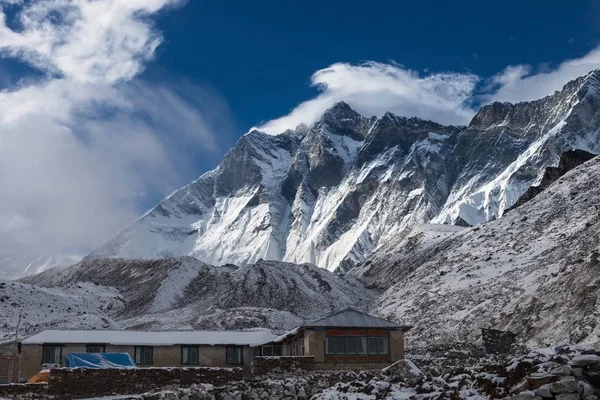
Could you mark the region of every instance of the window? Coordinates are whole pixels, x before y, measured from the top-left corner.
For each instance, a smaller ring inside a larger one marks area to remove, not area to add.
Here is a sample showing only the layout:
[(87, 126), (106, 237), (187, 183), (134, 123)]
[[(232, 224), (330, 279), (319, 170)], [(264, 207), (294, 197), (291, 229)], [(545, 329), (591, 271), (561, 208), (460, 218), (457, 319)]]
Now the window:
[(377, 354), (378, 352), (378, 338), (376, 337), (369, 337), (368, 340), (368, 350), (369, 354)]
[(389, 344), (388, 337), (380, 337), (378, 338), (379, 342), (378, 350), (379, 354), (388, 354), (389, 352)]
[(226, 348), (226, 363), (229, 365), (243, 365), (243, 347), (239, 346), (230, 346)]
[(138, 346), (140, 347), (135, 347), (135, 360), (136, 364), (141, 365), (152, 365), (153, 363), (153, 347), (145, 346)]
[(199, 346), (181, 346), (181, 365), (199, 365)]
[(86, 345), (86, 353), (105, 353), (105, 345), (99, 344), (90, 344)]
[(282, 356), (282, 350), (283, 350), (281, 345), (265, 345), (267, 346), (262, 346), (262, 356), (267, 356), (265, 357), (274, 356)]
[(357, 353), (360, 354), (367, 354), (367, 337), (357, 337), (358, 342), (357, 345)]
[(62, 354), (62, 345), (43, 345), (42, 364), (61, 364)]
[(335, 354), (334, 337), (327, 337), (326, 344), (326, 353), (329, 354)]
[(383, 330), (351, 329), (344, 330), (338, 329), (332, 329), (326, 332), (325, 349), (325, 360), (328, 362), (389, 362), (390, 347), (389, 340), (387, 331)]
[(335, 352), (338, 354), (342, 354), (346, 353), (346, 337), (335, 337)]
[(351, 354), (356, 354), (358, 349), (358, 337), (348, 337), (347, 340), (347, 352)]

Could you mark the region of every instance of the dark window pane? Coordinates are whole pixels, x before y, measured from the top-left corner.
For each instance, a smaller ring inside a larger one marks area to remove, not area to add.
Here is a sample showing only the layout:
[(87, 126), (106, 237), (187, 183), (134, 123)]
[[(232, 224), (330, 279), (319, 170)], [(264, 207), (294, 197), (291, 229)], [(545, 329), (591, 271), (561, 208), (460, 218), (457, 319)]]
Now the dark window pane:
[(182, 361), (181, 359), (182, 364), (186, 365), (190, 363), (190, 360), (189, 347), (182, 347)]
[(255, 347), (253, 351), (254, 358), (255, 357), (260, 357), (262, 354), (262, 349), (259, 345), (259, 347)]
[(273, 346), (273, 356), (282, 356), (282, 346)]
[(142, 347), (136, 347), (135, 350), (135, 360), (136, 364), (143, 365), (152, 365), (152, 361), (153, 349), (152, 347), (140, 346)]
[(270, 346), (265, 346), (263, 349), (263, 356), (272, 356), (273, 354), (273, 348)]
[(369, 354), (377, 354), (378, 352), (378, 338), (376, 337), (369, 337), (368, 340), (368, 346)]
[(358, 338), (356, 337), (348, 337), (347, 340), (347, 353), (352, 354), (353, 354), (357, 353), (358, 343)]
[(379, 353), (382, 354), (389, 354), (389, 342), (387, 337), (380, 337), (379, 340)]
[(45, 345), (43, 347), (43, 351), (42, 362), (45, 364), (61, 364), (61, 350), (62, 350), (61, 346)]
[(190, 364), (193, 365), (198, 365), (199, 363), (199, 351), (198, 347), (191, 347), (190, 350)]
[(104, 353), (105, 351), (105, 346), (103, 345), (87, 345), (86, 348), (86, 352), (89, 353)]
[(326, 342), (326, 350), (327, 354), (334, 354), (335, 352), (334, 339), (336, 338), (332, 337), (327, 337)]
[(226, 358), (227, 364), (232, 365), (239, 365), (243, 364), (243, 355), (242, 348), (240, 347), (227, 347), (226, 350)]
[(335, 352), (338, 354), (345, 354), (346, 352), (346, 338), (344, 337), (335, 337)]

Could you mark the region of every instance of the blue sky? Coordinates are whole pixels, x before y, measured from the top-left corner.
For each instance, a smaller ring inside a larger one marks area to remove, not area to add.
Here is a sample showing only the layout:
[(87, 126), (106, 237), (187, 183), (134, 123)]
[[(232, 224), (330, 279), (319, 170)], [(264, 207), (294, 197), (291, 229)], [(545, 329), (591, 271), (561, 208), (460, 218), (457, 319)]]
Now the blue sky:
[(376, 1), (368, 3), (361, 1), (192, 1), (181, 9), (163, 14), (158, 20), (167, 40), (159, 52), (157, 62), (148, 69), (162, 68), (174, 74), (189, 76), (212, 85), (227, 101), (241, 130), (287, 113), (300, 102), (314, 95), (316, 89), (309, 87), (310, 76), (316, 71), (337, 62), (359, 62), (365, 60), (384, 62), (393, 60), (417, 71), (468, 71), (484, 77), (492, 76), (512, 64), (530, 64), (534, 66), (555, 65), (567, 59), (580, 57), (598, 45), (600, 37), (599, 2), (587, 1), (574, 2), (542, 1), (470, 2), (425, 1), (415, 2)]
[(523, 101), (550, 94), (572, 79), (600, 66), (600, 5), (590, 0), (568, 3), (555, 1), (453, 2), (332, 1), (100, 0), (0, 0), (0, 199), (0, 237), (8, 237), (34, 251), (84, 253), (96, 247), (171, 192), (213, 168), (236, 140), (253, 126), (273, 135), (302, 123), (311, 124), (334, 102), (344, 100), (363, 114), (380, 115), (386, 111), (454, 124), (467, 124), (480, 104), (492, 101)]

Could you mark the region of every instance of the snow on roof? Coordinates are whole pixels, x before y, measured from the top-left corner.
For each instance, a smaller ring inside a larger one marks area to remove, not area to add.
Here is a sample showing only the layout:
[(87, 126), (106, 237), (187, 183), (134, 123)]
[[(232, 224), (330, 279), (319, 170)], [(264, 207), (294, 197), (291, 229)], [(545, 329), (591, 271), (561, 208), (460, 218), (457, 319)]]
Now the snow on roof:
[(250, 331), (161, 331), (157, 332), (137, 331), (75, 330), (46, 330), (21, 341), (25, 344), (65, 344), (76, 343), (80, 344), (87, 343), (99, 344), (165, 346), (186, 344), (191, 345), (244, 345), (255, 346), (272, 340), (277, 337), (270, 330), (263, 329)]

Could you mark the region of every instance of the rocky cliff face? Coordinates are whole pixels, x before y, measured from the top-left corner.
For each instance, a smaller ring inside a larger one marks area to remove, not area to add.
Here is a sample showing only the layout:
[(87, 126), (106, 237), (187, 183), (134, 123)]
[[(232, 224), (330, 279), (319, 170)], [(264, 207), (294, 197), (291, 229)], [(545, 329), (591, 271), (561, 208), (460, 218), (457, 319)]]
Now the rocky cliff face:
[(213, 265), (251, 263), (264, 259), (315, 264), (323, 268), (348, 270), (415, 224), (432, 222), (468, 226), (499, 218), (529, 187), (540, 183), (547, 167), (556, 166), (562, 153), (572, 148), (599, 154), (600, 146), (597, 131), (600, 121), (599, 72), (593, 72), (566, 85), (562, 90), (540, 100), (515, 104), (495, 103), (483, 107), (467, 127), (442, 126), (429, 121), (386, 114), (380, 118), (361, 116), (343, 102), (328, 110), (316, 124), (273, 136), (254, 131), (242, 137), (217, 168), (177, 192), (91, 254), (90, 257), (151, 258), (191, 255)]
[(386, 289), (372, 309), (380, 315), (414, 325), (411, 335), (413, 342), (477, 340), (481, 326), (514, 331), (520, 340), (533, 344), (554, 343), (582, 343), (597, 344), (600, 330), (600, 306), (598, 301), (600, 262), (600, 190), (597, 183), (600, 178), (600, 159), (596, 157), (561, 177), (530, 201), (515, 209), (499, 220), (469, 228), (457, 228), (454, 233), (445, 226), (417, 227), (383, 248), (351, 272), (381, 289)]
[(571, 170), (596, 156), (583, 150), (569, 150), (561, 155), (559, 163), (557, 167), (547, 167), (538, 185), (532, 186), (519, 198), (515, 204), (504, 212), (505, 214), (511, 210), (524, 204), (532, 199), (548, 187), (559, 178)]

